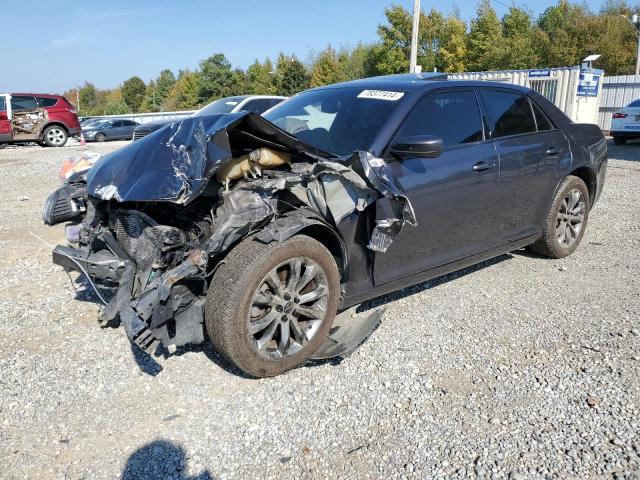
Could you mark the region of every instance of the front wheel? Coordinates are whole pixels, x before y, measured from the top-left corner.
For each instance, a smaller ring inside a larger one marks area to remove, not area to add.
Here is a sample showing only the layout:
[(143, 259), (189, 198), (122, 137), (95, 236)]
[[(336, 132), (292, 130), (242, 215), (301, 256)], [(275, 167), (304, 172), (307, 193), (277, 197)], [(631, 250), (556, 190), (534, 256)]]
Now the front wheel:
[(333, 256), (320, 242), (301, 234), (281, 243), (277, 242), (266, 245), (252, 239), (245, 239), (228, 254), (212, 279), (205, 304), (205, 324), (214, 347), (241, 370), (254, 377), (264, 377), (277, 375), (297, 366), (314, 353), (324, 341), (333, 322), (339, 301), (339, 273)]
[(568, 176), (561, 184), (554, 198), (552, 205), (546, 218), (542, 237), (531, 246), (531, 250), (539, 254), (552, 258), (563, 258), (573, 253), (578, 246), (584, 234), (587, 224), (590, 207), (589, 193), (586, 185), (583, 180), (575, 176)]
[(53, 125), (46, 128), (43, 133), (42, 140), (47, 146), (54, 147), (63, 147), (67, 142), (68, 136), (67, 131), (63, 128), (57, 125)]
[(100, 143), (105, 142), (106, 138), (105, 134), (101, 133), (98, 133), (97, 135), (96, 133), (95, 140)]

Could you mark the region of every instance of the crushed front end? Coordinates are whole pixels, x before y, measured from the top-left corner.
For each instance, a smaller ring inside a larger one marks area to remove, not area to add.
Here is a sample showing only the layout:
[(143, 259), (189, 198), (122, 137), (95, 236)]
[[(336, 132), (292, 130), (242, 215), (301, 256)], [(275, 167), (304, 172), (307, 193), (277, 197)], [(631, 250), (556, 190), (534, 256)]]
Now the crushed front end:
[(405, 223), (416, 224), (410, 202), (396, 187), (384, 163), (364, 152), (356, 152), (348, 157), (337, 158), (308, 145), (259, 116), (247, 113), (183, 119), (101, 159), (89, 170), (73, 174), (47, 201), (43, 213), (43, 221), (50, 225), (69, 222), (66, 228), (69, 245), (58, 245), (53, 252), (53, 263), (85, 275), (105, 305), (98, 319), (105, 324), (120, 322), (133, 343), (149, 353), (159, 342), (167, 348), (204, 341), (204, 305), (211, 278), (228, 251), (239, 241), (252, 234), (264, 242), (281, 241), (307, 225), (318, 225), (338, 231), (338, 223), (355, 212), (363, 212), (380, 199), (386, 200), (393, 215), (376, 221), (369, 232), (368, 250), (384, 252)]

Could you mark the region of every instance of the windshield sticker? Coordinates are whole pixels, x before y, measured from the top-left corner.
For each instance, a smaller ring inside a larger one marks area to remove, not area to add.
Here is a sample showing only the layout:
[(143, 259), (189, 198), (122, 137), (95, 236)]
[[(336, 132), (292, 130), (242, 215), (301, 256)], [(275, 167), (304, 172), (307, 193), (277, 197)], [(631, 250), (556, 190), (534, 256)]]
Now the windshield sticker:
[(240, 102), (234, 101), (226, 101), (225, 104), (228, 105), (236, 105)]
[(404, 96), (404, 92), (387, 91), (379, 90), (364, 90), (356, 97), (361, 98), (365, 98), (385, 100), (394, 101), (398, 100)]

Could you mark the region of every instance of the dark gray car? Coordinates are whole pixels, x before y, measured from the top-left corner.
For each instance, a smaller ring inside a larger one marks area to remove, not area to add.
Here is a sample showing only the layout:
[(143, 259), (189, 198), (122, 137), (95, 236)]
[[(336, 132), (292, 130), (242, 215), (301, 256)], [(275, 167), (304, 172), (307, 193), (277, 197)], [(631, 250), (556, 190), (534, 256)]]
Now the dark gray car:
[(56, 246), (53, 262), (81, 273), (111, 293), (99, 318), (104, 324), (119, 320), (133, 343), (149, 353), (159, 344), (170, 346), (204, 342), (207, 333), (218, 352), (253, 377), (277, 375), (308, 360), (344, 356), (362, 343), (378, 324), (379, 315), (355, 319), (347, 311), (361, 302), (524, 247), (553, 259), (573, 254), (583, 237), (591, 209), (602, 192), (607, 164), (607, 142), (597, 125), (574, 124), (542, 95), (523, 87), (493, 83), (445, 80), (437, 76), (404, 75), (366, 79), (302, 92), (261, 116), (245, 112), (187, 118), (102, 158), (86, 175), (73, 177), (48, 199), (42, 216), (48, 225), (70, 220), (80, 224), (70, 246)]
[(90, 142), (94, 141), (99, 142), (103, 142), (109, 140), (131, 139), (134, 130), (140, 123), (126, 119), (108, 119), (106, 120), (97, 120), (82, 127), (82, 132), (86, 141)]

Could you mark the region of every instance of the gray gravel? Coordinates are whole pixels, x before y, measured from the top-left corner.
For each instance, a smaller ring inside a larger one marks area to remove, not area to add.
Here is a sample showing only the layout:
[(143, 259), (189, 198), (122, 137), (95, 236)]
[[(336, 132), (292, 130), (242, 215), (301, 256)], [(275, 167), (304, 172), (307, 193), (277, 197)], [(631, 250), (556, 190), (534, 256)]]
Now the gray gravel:
[[(3, 478), (276, 478), (640, 478), (640, 143), (610, 148), (611, 157), (606, 188), (592, 216), (582, 245), (570, 259), (548, 260), (518, 252), (384, 298), (388, 309), (382, 324), (370, 340), (348, 359), (301, 368), (274, 379), (248, 380), (222, 363), (209, 346), (180, 350), (170, 357), (149, 359), (132, 351), (121, 329), (100, 329), (96, 321), (98, 307), (80, 283), (73, 289), (65, 272), (51, 264), (49, 250), (33, 234), (52, 244), (63, 239), (63, 227), (45, 228), (40, 221), (40, 208), (47, 194), (58, 184), (57, 174), (63, 159), (80, 154), (79, 145), (58, 149), (23, 147), (0, 150), (0, 319), (0, 454)], [(120, 142), (89, 147), (104, 153), (124, 144)]]

